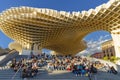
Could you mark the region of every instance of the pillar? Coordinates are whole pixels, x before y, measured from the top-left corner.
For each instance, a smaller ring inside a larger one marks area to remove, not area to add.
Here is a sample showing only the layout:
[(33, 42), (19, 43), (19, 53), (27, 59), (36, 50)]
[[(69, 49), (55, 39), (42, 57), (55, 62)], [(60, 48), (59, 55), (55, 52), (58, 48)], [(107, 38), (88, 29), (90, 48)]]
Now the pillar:
[(22, 55), (29, 55), (34, 54), (35, 55), (43, 53), (42, 52), (42, 47), (40, 47), (38, 48), (39, 45), (36, 43), (31, 43), (33, 44), (28, 43), (26, 45), (25, 43), (23, 50), (22, 51)]
[(114, 46), (115, 50), (115, 56), (120, 58), (120, 34), (111, 34), (113, 39)]

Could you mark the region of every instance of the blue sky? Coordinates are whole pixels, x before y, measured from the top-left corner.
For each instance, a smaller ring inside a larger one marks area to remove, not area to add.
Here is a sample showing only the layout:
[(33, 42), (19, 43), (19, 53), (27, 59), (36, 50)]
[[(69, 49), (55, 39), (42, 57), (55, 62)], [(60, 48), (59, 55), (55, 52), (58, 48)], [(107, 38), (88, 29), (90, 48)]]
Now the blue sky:
[[(1, 12), (5, 10), (10, 8), (11, 7), (27, 6), (41, 8), (47, 8), (54, 9), (60, 11), (61, 11), (61, 10), (70, 12), (75, 11), (90, 10), (88, 9), (95, 8), (97, 6), (98, 6), (109, 1), (110, 0), (3, 0), (1, 1), (0, 2), (0, 12)], [(111, 38), (110, 34), (107, 32), (101, 31), (97, 31), (99, 32), (94, 32), (86, 36), (85, 39), (87, 42), (92, 41), (98, 41), (102, 36), (103, 41), (105, 39), (109, 39)], [(8, 44), (13, 41), (6, 36), (0, 31), (0, 46), (4, 48), (8, 47)], [(108, 35), (110, 36), (105, 37), (103, 37), (107, 35)]]

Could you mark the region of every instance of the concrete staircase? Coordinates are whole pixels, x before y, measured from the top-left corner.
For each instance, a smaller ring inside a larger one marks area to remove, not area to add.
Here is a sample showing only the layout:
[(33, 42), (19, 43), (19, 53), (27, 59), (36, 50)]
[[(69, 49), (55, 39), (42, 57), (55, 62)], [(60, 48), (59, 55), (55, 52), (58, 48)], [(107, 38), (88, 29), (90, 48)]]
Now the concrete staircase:
[[(70, 72), (64, 71), (54, 71), (49, 73), (47, 70), (43, 69), (39, 69), (39, 72), (37, 76), (32, 78), (26, 79), (27, 80), (89, 80), (88, 77), (82, 76), (84, 77), (79, 77), (81, 76), (77, 77), (75, 75)], [(12, 79), (12, 78), (15, 73), (14, 71), (8, 68), (3, 68), (5, 69), (1, 69), (0, 72), (0, 80), (25, 80), (21, 78), (21, 72), (18, 72), (14, 79)]]
[[(26, 79), (22, 79), (21, 76), (21, 72), (19, 71), (15, 77), (14, 79), (12, 79), (12, 78), (15, 73), (13, 70), (8, 67), (3, 67), (5, 68), (0, 68), (0, 80), (85, 80), (89, 80), (88, 77), (84, 76), (76, 76), (70, 72), (66, 71), (57, 71), (49, 72), (45, 69), (43, 68), (39, 69), (39, 72), (37, 76), (32, 78)], [(98, 71), (98, 73), (97, 74), (92, 76), (92, 80), (119, 80), (120, 78), (120, 74), (115, 75), (111, 73), (107, 73), (102, 71)]]
[[(66, 71), (58, 71), (48, 72), (45, 67), (40, 69), (39, 70), (39, 74), (35, 77), (27, 79), (22, 79), (21, 76), (21, 72), (19, 71), (15, 77), (16, 78), (12, 79), (13, 75), (15, 75), (15, 72), (13, 70), (6, 66), (2, 66), (4, 67), (0, 67), (0, 80), (85, 80), (89, 80), (89, 78), (85, 76), (76, 76), (70, 72)], [(120, 80), (120, 73), (116, 75), (105, 72), (105, 71), (106, 70), (102, 69), (100, 70), (99, 70), (97, 74), (92, 76), (92, 80)], [(22, 56), (16, 56), (16, 59), (19, 60), (22, 58), (26, 58), (29, 56), (25, 56), (21, 55)]]
[[(27, 59), (29, 57), (26, 55), (17, 55), (11, 59), (12, 60), (14, 58), (16, 58), (17, 61), (21, 60), (21, 58), (23, 58)], [(7, 66), (6, 65), (10, 60), (8, 61), (9, 60), (6, 61), (1, 65), (0, 66), (5, 67), (3, 66)]]
[[(13, 76), (15, 73), (14, 74), (13, 70), (9, 69), (4, 69), (6, 70), (0, 70), (0, 80), (11, 80)], [(20, 73), (19, 73), (15, 76), (15, 80), (19, 79), (18, 80), (20, 79)]]

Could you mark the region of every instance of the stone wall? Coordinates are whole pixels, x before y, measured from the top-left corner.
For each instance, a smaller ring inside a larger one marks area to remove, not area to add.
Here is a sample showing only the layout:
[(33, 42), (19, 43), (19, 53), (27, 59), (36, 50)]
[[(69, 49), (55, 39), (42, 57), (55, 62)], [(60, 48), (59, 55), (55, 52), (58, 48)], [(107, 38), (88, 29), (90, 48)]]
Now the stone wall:
[(5, 55), (3, 59), (0, 60), (0, 65), (1, 65), (6, 62), (12, 59), (18, 55), (20, 54), (16, 51), (14, 50)]

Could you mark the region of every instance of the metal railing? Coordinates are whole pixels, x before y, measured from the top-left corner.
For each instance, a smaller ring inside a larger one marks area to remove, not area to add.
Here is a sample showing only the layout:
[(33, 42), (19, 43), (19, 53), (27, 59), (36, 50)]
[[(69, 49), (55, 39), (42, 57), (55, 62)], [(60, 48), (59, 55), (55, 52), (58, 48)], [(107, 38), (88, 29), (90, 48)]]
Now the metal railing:
[(11, 80), (14, 80), (15, 78), (15, 77), (22, 67), (23, 65), (20, 66), (20, 67), (13, 76)]

